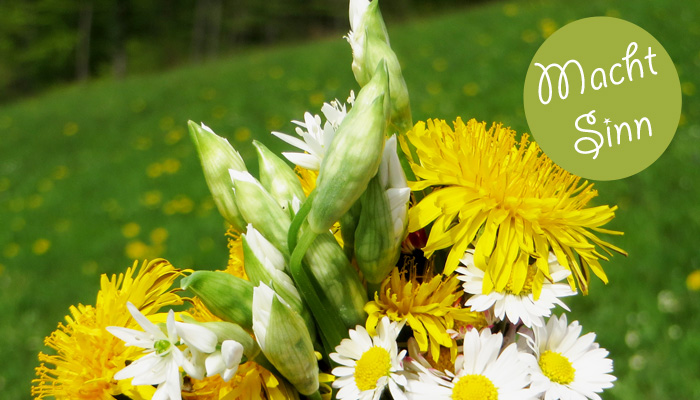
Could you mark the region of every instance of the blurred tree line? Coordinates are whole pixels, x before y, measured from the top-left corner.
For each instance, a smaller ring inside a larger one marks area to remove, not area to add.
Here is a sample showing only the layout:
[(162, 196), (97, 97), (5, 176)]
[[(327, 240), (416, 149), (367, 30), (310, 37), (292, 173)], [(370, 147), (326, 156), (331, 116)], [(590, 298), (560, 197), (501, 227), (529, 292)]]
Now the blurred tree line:
[[(188, 62), (201, 62), (246, 46), (315, 37), (348, 30), (348, 0), (146, 0), (0, 0), (0, 102), (35, 93), (54, 84), (107, 76), (121, 78), (131, 73), (152, 71)], [(428, 2), (417, 0), (382, 0), (383, 13), (392, 19), (421, 14), (479, 0), (440, 0)]]

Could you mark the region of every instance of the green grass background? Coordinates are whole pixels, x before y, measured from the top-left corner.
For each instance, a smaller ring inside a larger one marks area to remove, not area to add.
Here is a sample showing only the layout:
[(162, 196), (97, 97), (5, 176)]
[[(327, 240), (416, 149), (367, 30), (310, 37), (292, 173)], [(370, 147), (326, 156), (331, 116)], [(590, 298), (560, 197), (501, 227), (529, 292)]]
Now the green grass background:
[[(210, 198), (186, 129), (186, 120), (204, 121), (239, 149), (253, 171), (256, 167), (251, 140), (256, 137), (277, 151), (284, 147), (268, 133), (272, 130), (293, 131), (292, 119), (300, 119), (306, 110), (318, 111), (323, 101), (345, 99), (350, 89), (357, 89), (350, 68), (350, 49), (339, 36), (312, 43), (252, 50), (215, 63), (119, 81), (102, 81), (62, 89), (0, 108), (0, 355), (0, 399), (29, 399), (29, 387), (43, 339), (75, 303), (93, 304), (101, 273), (122, 273), (132, 262), (132, 258), (163, 256), (179, 267), (222, 268), (227, 260), (224, 226)], [(596, 280), (589, 296), (570, 300), (571, 318), (580, 320), (586, 331), (597, 331), (599, 343), (610, 350), (619, 382), (602, 396), (606, 399), (700, 399), (700, 293), (686, 288), (686, 276), (700, 267), (697, 241), (700, 237), (700, 79), (700, 3), (671, 1), (610, 2), (594, 0), (494, 3), (389, 27), (393, 46), (404, 67), (415, 119), (463, 117), (502, 122), (521, 132), (528, 131), (522, 104), (522, 87), (529, 61), (548, 33), (576, 19), (602, 15), (618, 16), (637, 24), (659, 39), (676, 63), (683, 89), (683, 114), (674, 141), (657, 162), (640, 174), (620, 181), (596, 183), (600, 195), (595, 204), (618, 204), (619, 212), (609, 227), (627, 232), (624, 237), (611, 239), (631, 254), (604, 264), (611, 281), (606, 287)]]

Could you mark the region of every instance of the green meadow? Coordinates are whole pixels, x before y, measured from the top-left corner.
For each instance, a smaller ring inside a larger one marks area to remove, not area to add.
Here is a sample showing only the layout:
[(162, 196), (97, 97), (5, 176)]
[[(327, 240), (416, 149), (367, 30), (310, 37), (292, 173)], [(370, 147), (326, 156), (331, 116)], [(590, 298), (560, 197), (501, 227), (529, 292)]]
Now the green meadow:
[[(344, 101), (351, 89), (358, 90), (350, 68), (351, 50), (340, 33), (315, 42), (245, 50), (220, 61), (117, 81), (105, 80), (61, 88), (0, 108), (0, 302), (3, 306), (0, 318), (0, 399), (26, 399), (44, 339), (66, 315), (71, 304), (94, 304), (101, 274), (121, 273), (136, 260), (163, 256), (179, 267), (214, 269), (227, 265), (225, 226), (210, 197), (187, 131), (187, 120), (203, 121), (238, 148), (252, 171), (258, 170), (252, 140), (257, 139), (276, 151), (287, 149), (269, 131), (294, 132), (291, 120), (302, 119), (305, 111), (318, 113), (323, 102), (337, 98)], [(616, 256), (603, 264), (611, 281), (607, 286), (595, 279), (589, 295), (568, 300), (571, 318), (581, 321), (585, 331), (596, 331), (598, 342), (612, 352), (618, 384), (602, 396), (606, 399), (645, 399), (668, 400), (700, 398), (700, 293), (687, 287), (687, 276), (700, 267), (700, 69), (700, 2), (648, 1), (590, 1), (495, 2), (427, 18), (388, 24), (393, 48), (400, 58), (411, 97), (414, 120), (469, 118), (501, 122), (521, 132), (528, 132), (522, 104), (522, 90), (528, 64), (543, 40), (558, 28), (578, 18), (605, 15), (619, 17), (639, 25), (658, 39), (676, 63), (683, 90), (683, 112), (676, 136), (667, 151), (650, 168), (625, 180), (595, 183), (600, 193), (594, 204), (618, 205), (617, 217), (606, 227), (626, 232), (622, 237), (605, 237), (629, 252), (629, 257)]]

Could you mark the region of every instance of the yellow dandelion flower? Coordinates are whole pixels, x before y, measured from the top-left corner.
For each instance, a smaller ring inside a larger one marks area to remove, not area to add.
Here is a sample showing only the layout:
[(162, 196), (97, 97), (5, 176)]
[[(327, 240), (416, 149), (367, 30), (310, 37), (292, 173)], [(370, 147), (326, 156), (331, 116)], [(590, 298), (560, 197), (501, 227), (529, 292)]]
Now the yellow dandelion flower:
[(106, 326), (138, 327), (126, 308), (127, 301), (132, 302), (145, 315), (154, 315), (161, 307), (182, 304), (182, 300), (170, 287), (181, 272), (163, 259), (157, 259), (150, 262), (144, 262), (135, 277), (137, 262), (123, 274), (109, 278), (105, 275), (101, 275), (101, 289), (98, 293), (95, 306), (81, 304), (70, 307), (70, 315), (66, 317), (66, 324), (60, 323), (57, 330), (45, 338), (45, 344), (57, 353), (53, 355), (40, 353), (38, 357), (41, 364), (36, 370), (37, 379), (32, 381), (31, 393), (37, 399), (52, 397), (57, 400), (68, 399), (113, 400), (113, 396), (124, 394), (133, 399), (150, 399), (155, 391), (152, 387), (135, 387), (124, 381), (116, 382), (112, 376), (126, 366), (127, 361), (138, 357), (142, 350), (135, 347), (125, 347), (122, 341), (105, 330)]
[[(611, 250), (626, 254), (623, 250), (598, 238), (595, 233), (621, 234), (623, 233), (600, 228), (612, 219), (617, 208), (608, 206), (586, 207), (590, 200), (598, 194), (591, 184), (555, 165), (525, 133), (517, 143), (514, 131), (495, 123), (489, 128), (473, 119), (465, 125), (459, 117), (454, 123), (454, 131), (444, 120), (430, 120), (419, 123), (406, 135), (416, 148), (421, 163), (411, 165), (420, 181), (410, 183), (411, 189), (419, 191), (432, 186), (433, 191), (409, 211), (409, 231), (416, 231), (432, 223), (430, 234), (424, 251), (429, 257), (434, 251), (452, 246), (445, 265), (445, 274), (453, 273), (468, 246), (475, 245), (474, 261), (477, 267), (485, 271), (484, 292), (503, 291), (510, 280), (517, 283), (516, 292), (522, 289), (531, 256), (542, 273), (549, 280), (548, 255), (552, 250), (561, 265), (572, 272), (568, 282), (574, 288), (576, 283), (583, 293), (587, 293), (591, 270), (607, 284), (607, 278), (598, 259), (609, 259), (599, 251), (599, 247), (611, 256)], [(535, 282), (534, 292), (537, 297), (542, 284), (542, 280)]]
[(205, 378), (201, 380), (191, 380), (189, 386), (182, 391), (183, 400), (266, 400), (298, 400), (299, 396), (295, 389), (255, 362), (250, 361), (240, 365), (236, 374), (229, 382), (224, 382), (220, 375)]
[(427, 352), (429, 347), (431, 357), (435, 360), (439, 360), (440, 352), (440, 346), (450, 348), (453, 362), (457, 354), (457, 347), (455, 339), (446, 331), (455, 327), (456, 322), (469, 324), (478, 328), (485, 326), (486, 322), (482, 313), (473, 312), (460, 307), (461, 299), (463, 292), (459, 281), (455, 275), (448, 277), (441, 275), (418, 277), (415, 268), (411, 268), (407, 278), (405, 273), (400, 272), (396, 267), (392, 272), (382, 283), (379, 292), (375, 294), (375, 300), (367, 303), (365, 310), (368, 314), (366, 327), (370, 335), (374, 334), (376, 326), (383, 316), (387, 316), (394, 321), (401, 321), (406, 320), (413, 332), (421, 352)]
[(230, 226), (225, 234), (228, 240), (229, 257), (226, 272), (237, 277), (248, 280), (248, 278), (244, 266), (244, 259), (242, 239), (239, 233), (231, 226)]

